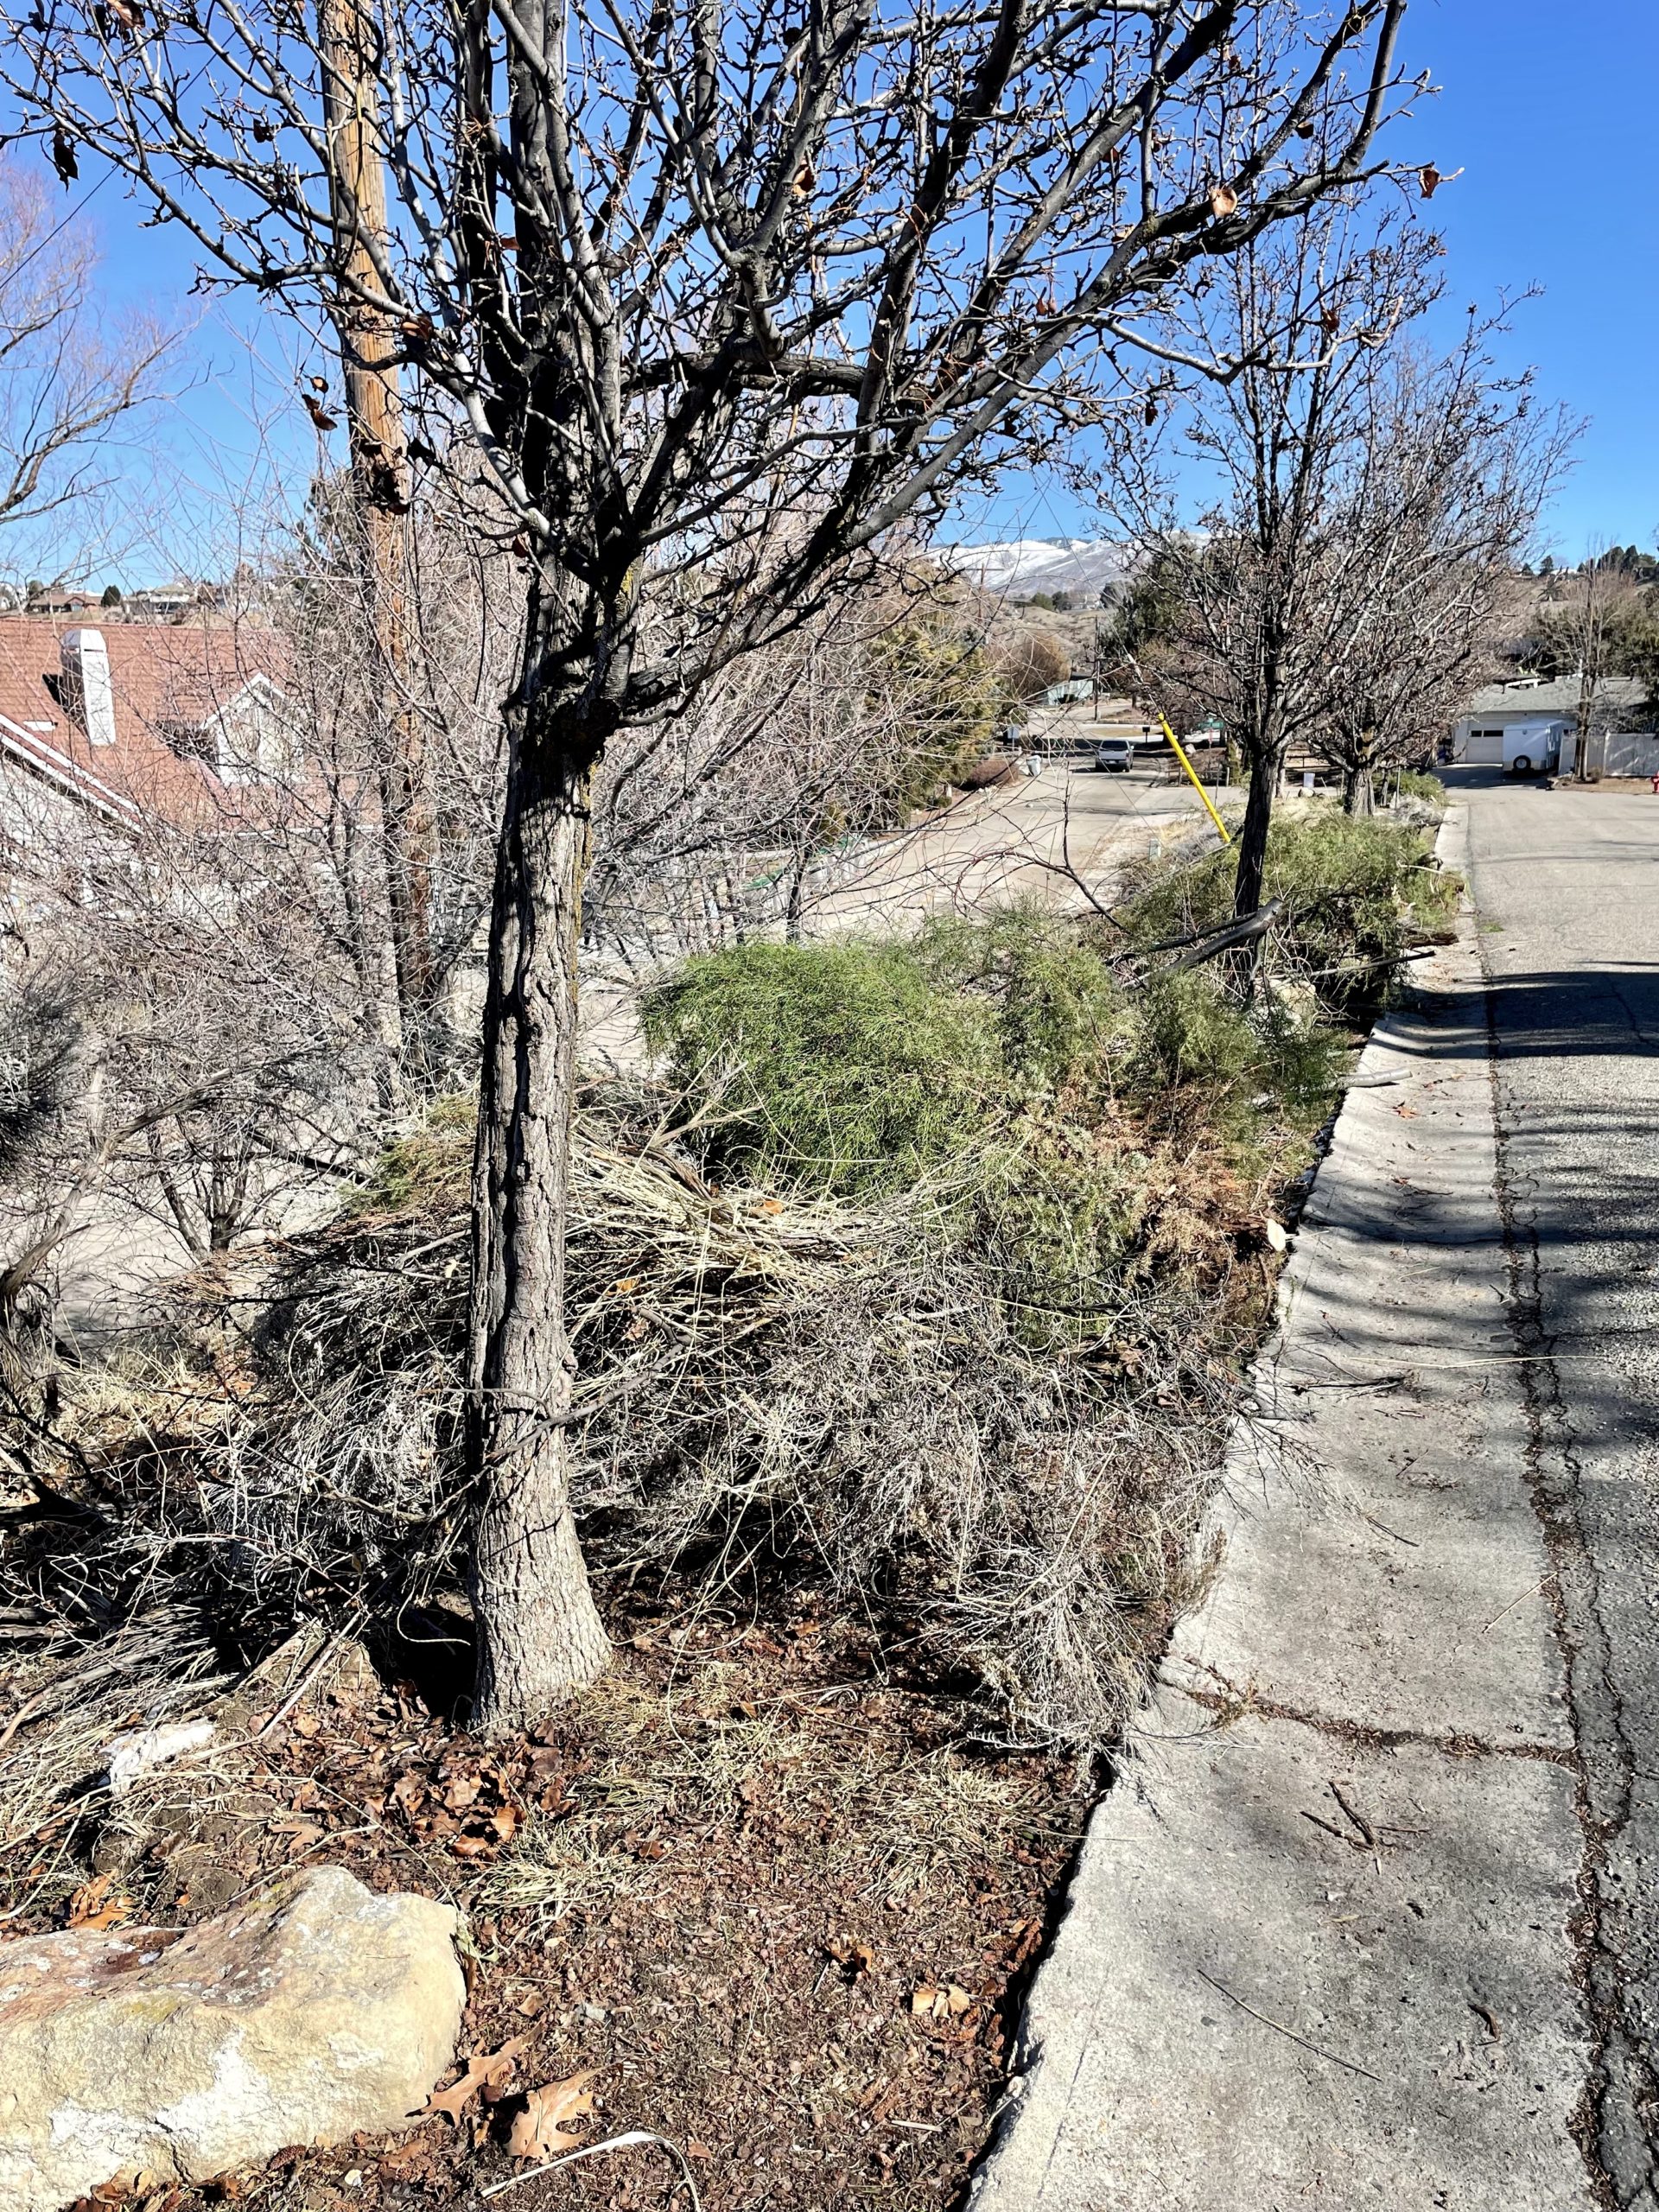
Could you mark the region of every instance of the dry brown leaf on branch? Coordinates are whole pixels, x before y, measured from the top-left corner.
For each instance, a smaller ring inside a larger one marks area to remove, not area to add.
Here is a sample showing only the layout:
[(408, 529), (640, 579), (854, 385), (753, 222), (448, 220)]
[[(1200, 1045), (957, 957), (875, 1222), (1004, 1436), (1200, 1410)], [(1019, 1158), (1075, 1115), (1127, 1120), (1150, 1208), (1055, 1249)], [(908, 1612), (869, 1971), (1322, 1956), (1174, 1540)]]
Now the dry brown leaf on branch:
[(1421, 197), (1426, 200), (1430, 199), (1442, 184), (1453, 181), (1463, 173), (1462, 168), (1449, 173), (1440, 173), (1433, 162), (1423, 166), (1417, 173)]
[(476, 2094), (499, 2094), (504, 2090), (517, 2056), (525, 2049), (529, 2038), (521, 2037), (512, 2039), (492, 2054), (474, 2053), (460, 2078), (445, 2090), (433, 2092), (417, 2116), (423, 2120), (443, 2114), (458, 2127), (464, 2107)]
[(564, 2123), (593, 2110), (594, 2095), (584, 2087), (596, 2069), (585, 2069), (563, 2081), (550, 2083), (528, 2093), (524, 2109), (515, 2120), (506, 2145), (511, 2156), (543, 2159), (577, 2145), (582, 2139), (566, 2131)]

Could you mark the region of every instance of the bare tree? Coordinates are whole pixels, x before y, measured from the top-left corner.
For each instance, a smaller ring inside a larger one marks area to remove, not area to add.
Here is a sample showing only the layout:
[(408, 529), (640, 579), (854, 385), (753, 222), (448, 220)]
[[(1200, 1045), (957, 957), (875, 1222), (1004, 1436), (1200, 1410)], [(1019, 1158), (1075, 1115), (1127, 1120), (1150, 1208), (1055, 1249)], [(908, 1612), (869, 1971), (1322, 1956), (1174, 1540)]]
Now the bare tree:
[(1183, 522), (1163, 477), (1124, 467), (1117, 505), (1159, 587), (1163, 689), (1189, 718), (1205, 714), (1219, 720), (1247, 762), (1249, 786), (1238, 847), (1235, 911), (1242, 919), (1259, 909), (1271, 813), (1291, 743), (1326, 726), (1336, 674), (1371, 585), (1349, 531), (1354, 478), (1363, 465), (1386, 348), (1437, 296), (1437, 242), (1408, 223), (1381, 219), (1363, 194), (1347, 194), (1245, 247), (1166, 333), (1166, 355), (1190, 377), (1177, 419), (1187, 461), (1217, 487), (1194, 528)]
[[(0, 1274), (37, 1283), (54, 1255), (92, 1224), (102, 1235), (142, 1226), (159, 1269), (218, 1263), (251, 1236), (287, 1223), (307, 1193), (360, 1173), (378, 1147), (404, 1063), (378, 723), (386, 671), (372, 649), (377, 607), (357, 558), (351, 490), (336, 478), (316, 486), (302, 529), (276, 546), (258, 582), (257, 620), (204, 633), (214, 652), (194, 657), (188, 631), (162, 632), (181, 707), (137, 739), (137, 704), (122, 696), (123, 737), (84, 779), (0, 780), (0, 894), (5, 903), (3, 1022), (74, 1039), (71, 1081), (6, 1180)], [(512, 672), (518, 582), (509, 559), (480, 556), (474, 531), (441, 478), (407, 519), (409, 569), (427, 612), (413, 636), (397, 711), (418, 721), (435, 806), (430, 892), (434, 973), (451, 997), (478, 974), (500, 797), (499, 696)], [(210, 708), (240, 695), (252, 676), (275, 680), (280, 704), (228, 748)]]
[(1645, 675), (1653, 659), (1653, 613), (1650, 591), (1598, 540), (1592, 543), (1578, 571), (1552, 580), (1552, 604), (1546, 606), (1529, 657), (1530, 664), (1577, 678), (1579, 693), (1574, 775), (1579, 781), (1590, 777), (1589, 737), (1603, 717), (1602, 689), (1608, 677), (1630, 673)]
[(798, 629), (731, 664), (697, 693), (681, 715), (618, 735), (597, 783), (597, 851), (584, 902), (584, 938), (597, 952), (637, 980), (671, 959), (774, 931), (798, 938), (816, 906), (868, 860), (868, 840), (898, 827), (983, 760), (995, 737), (1002, 689), (962, 596), (925, 563), (912, 563), (883, 591), (846, 594)]
[(13, 13), (12, 89), (47, 129), (106, 156), (232, 279), (328, 312), (343, 296), (395, 327), (424, 388), (461, 411), (518, 515), (528, 573), (520, 677), (506, 707), (509, 766), (495, 881), (479, 1122), (469, 1454), (485, 1492), (475, 1548), (481, 1724), (507, 1728), (599, 1670), (607, 1653), (570, 1514), (565, 1433), (574, 1367), (563, 1319), (563, 1242), (580, 913), (595, 770), (613, 737), (672, 713), (725, 665), (808, 618), (903, 524), (926, 524), (960, 486), (1117, 407), (1136, 379), (1135, 331), (1188, 276), (1367, 172), (1391, 99), (1402, 1), (999, 0), (881, 14), (856, 0), (814, 0), (791, 12), (754, 0), (481, 0), (473, 7), (361, 8), (371, 84), (349, 73), (353, 114), (371, 118), (394, 197), (384, 233), (352, 201), (343, 149), (326, 116), (343, 82), (332, 43), (280, 0), (108, 14), (95, 0), (59, 0), (41, 17)]
[(1459, 348), (1437, 361), (1398, 341), (1385, 350), (1336, 501), (1335, 569), (1326, 588), (1342, 609), (1343, 651), (1332, 664), (1323, 723), (1312, 733), (1313, 745), (1342, 773), (1348, 810), (1369, 815), (1378, 768), (1432, 760), (1434, 747), (1491, 662), (1495, 634), (1517, 603), (1517, 569), (1576, 431), (1561, 411), (1538, 408), (1529, 378), (1499, 375), (1485, 348), (1489, 331), (1471, 324)]
[(116, 424), (162, 395), (163, 366), (175, 345), (175, 334), (151, 316), (112, 319), (98, 295), (96, 248), (86, 227), (60, 219), (42, 180), (10, 159), (0, 159), (0, 524), (15, 530), (49, 520), (61, 548), (66, 511), (90, 501), (108, 482), (107, 442)]

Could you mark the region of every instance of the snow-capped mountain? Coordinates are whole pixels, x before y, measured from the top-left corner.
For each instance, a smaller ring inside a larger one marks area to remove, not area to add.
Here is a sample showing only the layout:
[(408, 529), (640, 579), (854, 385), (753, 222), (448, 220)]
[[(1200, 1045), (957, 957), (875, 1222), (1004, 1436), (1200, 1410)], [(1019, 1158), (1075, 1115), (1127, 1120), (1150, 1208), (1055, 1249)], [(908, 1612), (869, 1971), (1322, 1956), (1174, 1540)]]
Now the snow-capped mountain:
[(1069, 538), (1027, 539), (995, 543), (936, 547), (934, 552), (967, 581), (993, 595), (1020, 597), (1036, 592), (1067, 591), (1083, 597), (1095, 598), (1103, 585), (1122, 582), (1130, 565), (1128, 549), (1109, 541)]

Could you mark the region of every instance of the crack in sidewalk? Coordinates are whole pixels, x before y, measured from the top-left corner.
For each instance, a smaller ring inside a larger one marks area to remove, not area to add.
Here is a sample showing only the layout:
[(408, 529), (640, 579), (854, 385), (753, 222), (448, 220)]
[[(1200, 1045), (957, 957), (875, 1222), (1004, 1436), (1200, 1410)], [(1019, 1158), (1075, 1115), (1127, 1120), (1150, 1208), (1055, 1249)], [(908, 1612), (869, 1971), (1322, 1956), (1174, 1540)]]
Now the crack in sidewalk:
[(1659, 2082), (1630, 2019), (1621, 1959), (1609, 1938), (1609, 1853), (1629, 1821), (1636, 1767), (1602, 1611), (1599, 1572), (1579, 1515), (1582, 1473), (1543, 1308), (1541, 1255), (1537, 1231), (1510, 1170), (1496, 998), (1483, 946), (1482, 961), (1496, 1156), (1494, 1190), (1503, 1230), (1509, 1282), (1508, 1319), (1518, 1360), (1526, 1424), (1525, 1478), (1541, 1532), (1549, 1571), (1544, 1585), (1565, 1670), (1577, 1808), (1583, 1842), (1569, 1932), (1592, 2037), (1591, 2064), (1571, 2125), (1598, 2202), (1610, 2212), (1659, 2212)]
[(1500, 1744), (1470, 1732), (1381, 1726), (1353, 1718), (1299, 1707), (1261, 1694), (1254, 1685), (1240, 1686), (1207, 1663), (1203, 1669), (1221, 1687), (1211, 1692), (1179, 1683), (1172, 1684), (1185, 1699), (1217, 1715), (1219, 1728), (1251, 1716), (1297, 1726), (1365, 1751), (1383, 1751), (1404, 1748), (1426, 1749), (1455, 1760), (1513, 1758), (1578, 1770), (1577, 1751), (1566, 1747), (1522, 1740)]

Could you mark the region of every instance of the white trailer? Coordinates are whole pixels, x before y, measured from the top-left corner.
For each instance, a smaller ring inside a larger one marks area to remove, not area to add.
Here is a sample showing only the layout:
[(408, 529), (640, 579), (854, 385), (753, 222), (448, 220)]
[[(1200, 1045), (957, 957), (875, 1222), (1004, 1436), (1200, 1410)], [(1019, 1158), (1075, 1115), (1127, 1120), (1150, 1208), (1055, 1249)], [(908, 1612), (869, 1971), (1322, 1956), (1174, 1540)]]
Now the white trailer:
[(1540, 721), (1509, 726), (1503, 733), (1502, 765), (1507, 772), (1521, 775), (1535, 772), (1553, 772), (1559, 765), (1561, 741), (1567, 726), (1562, 720)]
[(1465, 765), (1498, 766), (1511, 773), (1553, 772), (1559, 766), (1562, 741), (1572, 726), (1566, 717), (1554, 716), (1473, 724), (1473, 718), (1459, 727), (1454, 737), (1453, 759)]

